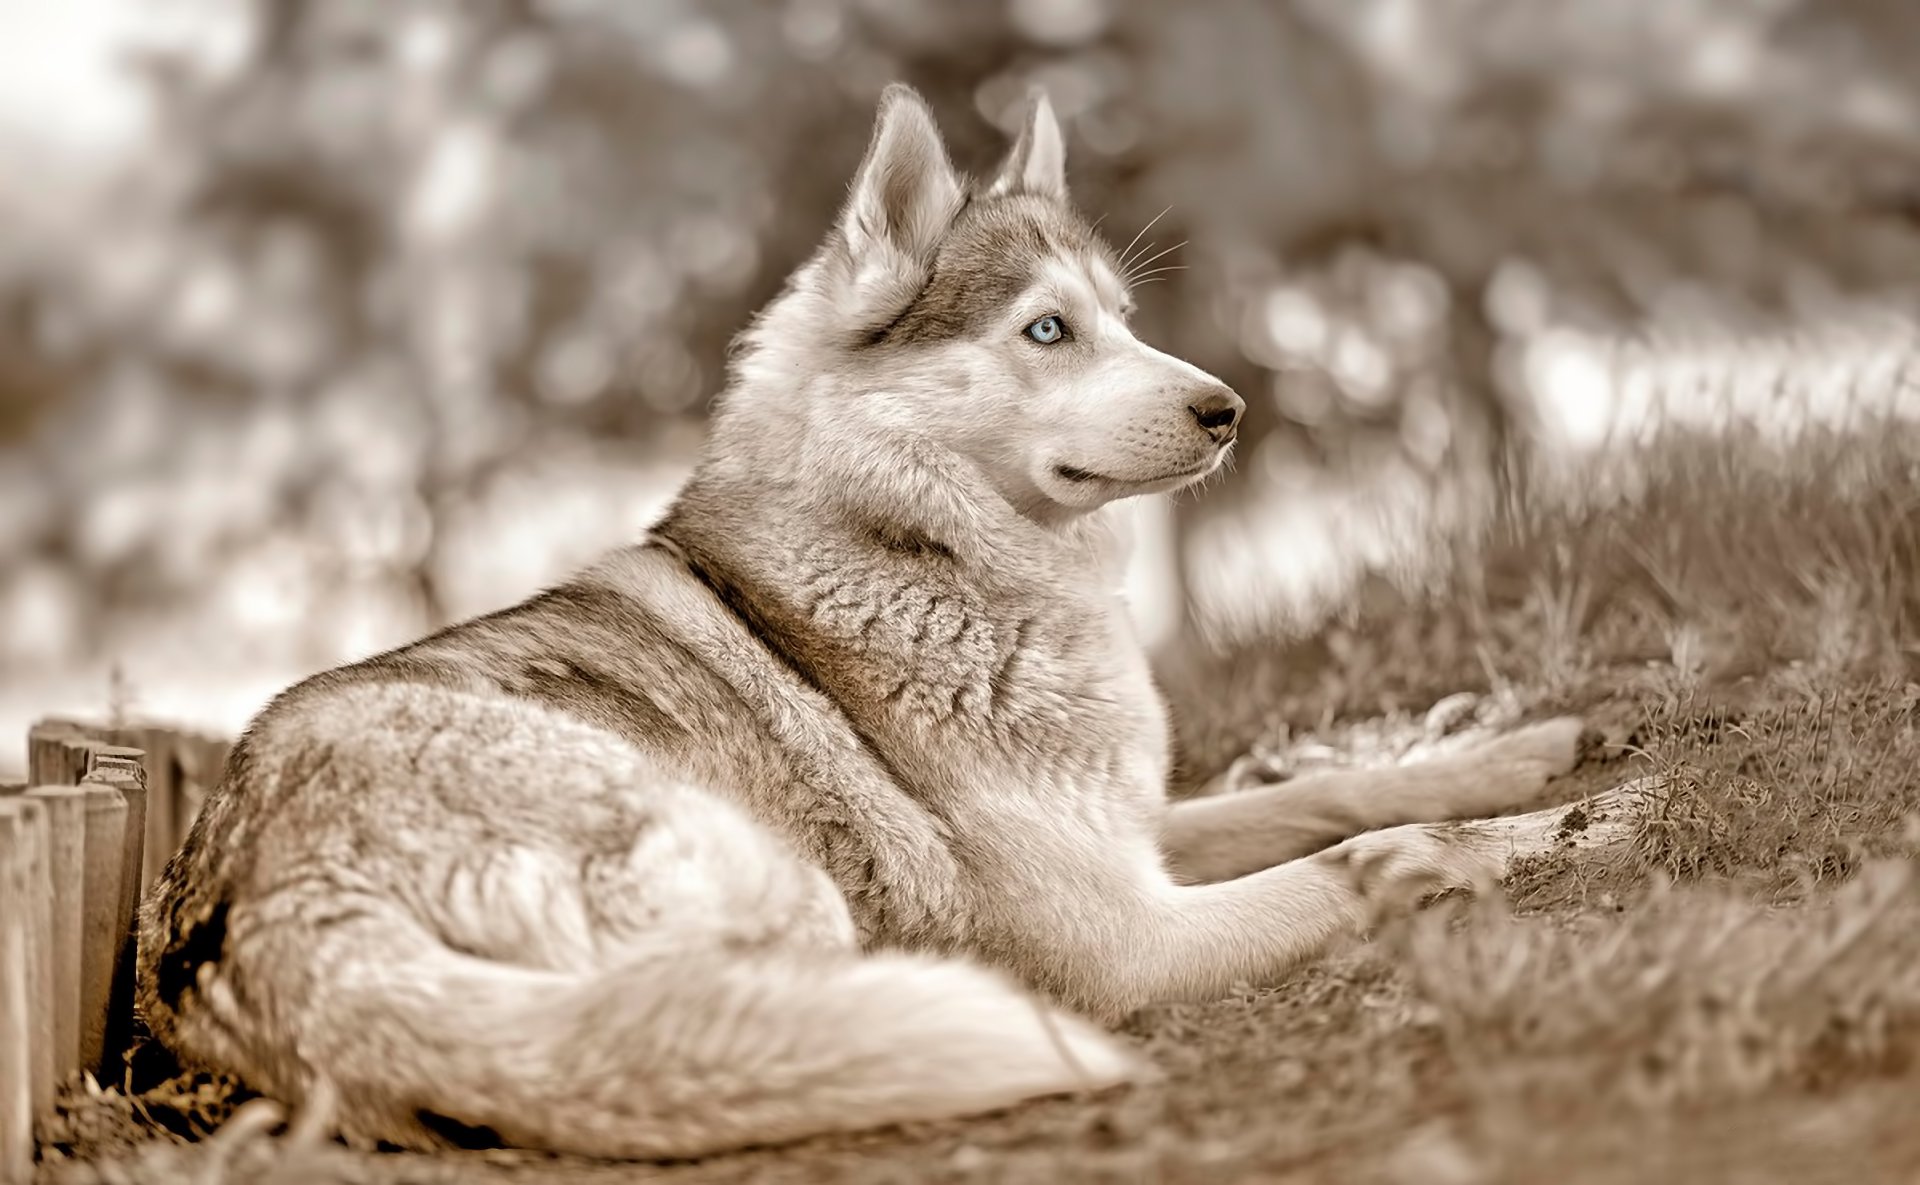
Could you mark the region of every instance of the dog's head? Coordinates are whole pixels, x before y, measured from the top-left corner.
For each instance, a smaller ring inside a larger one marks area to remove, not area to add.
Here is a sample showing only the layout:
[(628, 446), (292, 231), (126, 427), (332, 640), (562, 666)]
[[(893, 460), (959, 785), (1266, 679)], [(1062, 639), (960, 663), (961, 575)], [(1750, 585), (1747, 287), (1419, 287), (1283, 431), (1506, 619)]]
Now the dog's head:
[(972, 184), (952, 167), (928, 107), (910, 88), (895, 84), (883, 96), (871, 141), (834, 231), (743, 339), (740, 361), (743, 397), (787, 402), (782, 416), (795, 431), (822, 427), (876, 464), (895, 448), (968, 462), (1009, 504), (1036, 518), (1055, 519), (1089, 511), (1115, 499), (1178, 488), (1214, 472), (1230, 449), (1244, 403), (1218, 379), (1137, 339), (1128, 324), (1133, 303), (1122, 261), (1071, 206), (1065, 185), (1063, 133), (1045, 96), (1035, 92), (1017, 141), (996, 177)]

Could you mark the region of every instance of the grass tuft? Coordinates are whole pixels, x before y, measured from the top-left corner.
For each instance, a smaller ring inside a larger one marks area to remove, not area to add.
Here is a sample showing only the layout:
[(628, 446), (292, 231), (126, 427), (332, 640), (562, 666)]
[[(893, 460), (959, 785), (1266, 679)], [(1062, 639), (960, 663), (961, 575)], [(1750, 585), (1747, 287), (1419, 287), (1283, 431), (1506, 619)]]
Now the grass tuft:
[(1656, 889), (1631, 909), (1566, 916), (1518, 916), (1497, 905), (1429, 911), (1408, 924), (1400, 938), (1406, 968), (1459, 1070), (1462, 1082), (1479, 1106), (1536, 1111), (1552, 1099), (1604, 1111), (1608, 1101), (1643, 1109), (1757, 1094), (1782, 1085), (1815, 1090), (1862, 1078), (1912, 1073), (1920, 1030), (1920, 878), (1909, 861), (1877, 861), (1841, 887), (1786, 912), (1725, 887), (1673, 886)]

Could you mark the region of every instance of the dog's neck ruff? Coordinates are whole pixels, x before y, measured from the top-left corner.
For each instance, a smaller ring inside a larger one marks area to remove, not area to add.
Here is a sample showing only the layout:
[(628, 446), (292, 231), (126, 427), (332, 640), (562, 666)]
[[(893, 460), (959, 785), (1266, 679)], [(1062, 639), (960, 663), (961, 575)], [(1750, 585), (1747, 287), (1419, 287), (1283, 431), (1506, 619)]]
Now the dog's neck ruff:
[[(927, 594), (963, 598), (990, 613), (1012, 613), (1032, 602), (1080, 601), (1090, 614), (1108, 611), (1120, 580), (1119, 546), (1109, 513), (1094, 511), (1058, 525), (1039, 524), (1000, 497), (960, 459), (949, 454), (913, 468), (906, 482), (895, 469), (885, 483), (842, 471), (795, 476), (763, 473), (735, 465), (702, 465), (648, 541), (669, 551), (788, 665), (814, 670), (834, 665), (812, 651), (822, 640), (818, 619), (841, 602), (857, 601), (880, 607)], [(873, 658), (877, 638), (859, 643)]]

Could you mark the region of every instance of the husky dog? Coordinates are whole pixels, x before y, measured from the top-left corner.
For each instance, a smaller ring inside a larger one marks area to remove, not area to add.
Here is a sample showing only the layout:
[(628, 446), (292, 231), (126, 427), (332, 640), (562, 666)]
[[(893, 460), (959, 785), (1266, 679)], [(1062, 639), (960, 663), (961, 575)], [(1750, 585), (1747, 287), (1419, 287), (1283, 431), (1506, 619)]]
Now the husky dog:
[(607, 1157), (684, 1157), (827, 1132), (996, 1109), (1033, 1096), (1110, 1087), (1151, 1070), (1102, 1025), (1152, 1002), (1204, 998), (1279, 977), (1424, 891), (1496, 881), (1515, 843), (1494, 825), (1430, 823), (1513, 810), (1574, 762), (1580, 722), (1553, 720), (1426, 766), (1325, 775), (1168, 807), (1166, 715), (1120, 597), (1114, 502), (1184, 487), (1216, 471), (1233, 443), (1244, 402), (1212, 376), (1135, 338), (1121, 262), (1068, 203), (1061, 127), (1039, 94), (1003, 167), (978, 185), (955, 172), (923, 100), (891, 87), (837, 225), (743, 336), (701, 465), (649, 536), (529, 601), (297, 685), (260, 713), (142, 912), (140, 1001), (154, 1034), (188, 1063), (233, 1071), (258, 1091), (295, 1103), (325, 1097), (349, 1142), (421, 1148), (478, 1140)]

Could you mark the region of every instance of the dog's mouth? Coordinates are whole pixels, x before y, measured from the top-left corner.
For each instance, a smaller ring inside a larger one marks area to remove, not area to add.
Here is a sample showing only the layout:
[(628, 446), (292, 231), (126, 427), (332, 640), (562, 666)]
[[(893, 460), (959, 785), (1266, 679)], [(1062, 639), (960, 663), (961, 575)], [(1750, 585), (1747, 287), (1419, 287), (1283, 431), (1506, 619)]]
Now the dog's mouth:
[(1199, 476), (1211, 470), (1215, 462), (1211, 460), (1197, 466), (1148, 478), (1123, 478), (1103, 474), (1058, 462), (1052, 467), (1055, 476), (1066, 482), (1078, 484), (1105, 483), (1120, 485), (1151, 485)]

